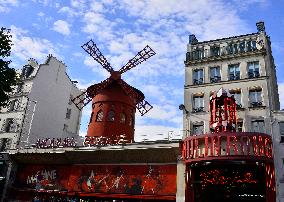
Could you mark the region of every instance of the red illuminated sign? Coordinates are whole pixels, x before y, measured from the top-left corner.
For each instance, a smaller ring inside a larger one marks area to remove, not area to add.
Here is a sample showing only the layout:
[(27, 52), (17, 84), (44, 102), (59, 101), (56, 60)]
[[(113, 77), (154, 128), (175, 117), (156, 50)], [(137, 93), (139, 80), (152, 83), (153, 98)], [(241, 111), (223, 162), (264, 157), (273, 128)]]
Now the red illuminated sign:
[(268, 135), (252, 133), (231, 133), (227, 134), (220, 134), (196, 136), (188, 137), (183, 143), (182, 152), (182, 156), (184, 160), (188, 161), (192, 161), (195, 159), (210, 157), (217, 157), (240, 156), (257, 156), (261, 157), (272, 158), (272, 140)]

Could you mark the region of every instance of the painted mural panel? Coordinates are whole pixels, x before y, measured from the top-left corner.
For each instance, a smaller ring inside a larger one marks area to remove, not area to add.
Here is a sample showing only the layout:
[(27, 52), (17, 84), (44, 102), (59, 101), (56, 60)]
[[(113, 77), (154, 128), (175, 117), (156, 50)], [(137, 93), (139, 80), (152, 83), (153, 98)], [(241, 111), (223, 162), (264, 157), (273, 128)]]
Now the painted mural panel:
[(29, 188), (37, 190), (55, 190), (75, 192), (81, 192), (125, 194), (144, 195), (142, 194), (165, 195), (176, 195), (176, 165), (94, 165), (60, 166), (44, 166), (38, 165), (26, 166), (28, 165), (19, 167), (18, 175), (15, 182), (15, 187), (25, 188)]

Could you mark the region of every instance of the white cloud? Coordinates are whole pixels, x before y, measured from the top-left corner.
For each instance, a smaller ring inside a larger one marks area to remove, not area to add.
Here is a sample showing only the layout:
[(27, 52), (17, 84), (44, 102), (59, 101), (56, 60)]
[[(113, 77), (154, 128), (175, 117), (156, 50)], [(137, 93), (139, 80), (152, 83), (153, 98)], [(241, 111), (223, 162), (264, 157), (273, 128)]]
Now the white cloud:
[(29, 58), (34, 58), (38, 60), (42, 60), (45, 59), (48, 54), (52, 54), (56, 56), (58, 56), (58, 55), (55, 50), (54, 45), (49, 41), (50, 40), (33, 37), (28, 36), (28, 31), (24, 30), (13, 25), (11, 27), (12, 40), (14, 45), (12, 47), (12, 54), (18, 58), (19, 59), (25, 61)]
[(10, 11), (12, 6), (16, 6), (18, 5), (18, 1), (16, 0), (0, 0), (0, 12), (8, 12)]
[(67, 15), (71, 17), (79, 15), (79, 13), (77, 12), (72, 8), (66, 6), (61, 8), (60, 8), (58, 12), (59, 13), (67, 14)]
[(53, 26), (53, 30), (60, 33), (64, 35), (69, 35), (70, 33), (70, 29), (71, 25), (67, 22), (62, 20), (58, 20), (54, 22)]

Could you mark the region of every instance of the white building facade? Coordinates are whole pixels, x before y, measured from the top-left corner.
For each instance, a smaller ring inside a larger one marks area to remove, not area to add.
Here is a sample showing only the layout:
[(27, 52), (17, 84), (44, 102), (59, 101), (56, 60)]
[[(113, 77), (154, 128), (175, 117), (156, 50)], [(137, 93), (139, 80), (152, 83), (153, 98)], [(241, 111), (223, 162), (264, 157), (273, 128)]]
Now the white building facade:
[(238, 119), (237, 130), (244, 132), (259, 132), (272, 135), (274, 145), (275, 165), (276, 170), (277, 199), (279, 201), (284, 202), (284, 129), (284, 111), (280, 110), (278, 90), (276, 74), (276, 69), (272, 55), (270, 37), (266, 34), (263, 22), (257, 22), (257, 28), (258, 32), (249, 34), (208, 41), (199, 42), (194, 35), (190, 35), (185, 64), (184, 107), (184, 126), (185, 136), (210, 133), (209, 122), (209, 99), (213, 92), (218, 90), (222, 87), (230, 92), (235, 98), (238, 105), (237, 110)]
[(51, 55), (49, 55), (44, 63), (39, 65), (35, 60), (31, 59), (28, 62), (22, 69), (18, 71), (21, 80), (10, 95), (9, 101), (7, 107), (2, 107), (0, 113), (0, 147), (1, 151), (5, 151), (8, 149), (16, 149), (28, 145), (34, 144), (40, 138), (52, 138), (77, 137), (79, 133), (81, 116), (81, 112), (70, 100), (82, 93), (70, 79), (66, 73), (66, 65)]

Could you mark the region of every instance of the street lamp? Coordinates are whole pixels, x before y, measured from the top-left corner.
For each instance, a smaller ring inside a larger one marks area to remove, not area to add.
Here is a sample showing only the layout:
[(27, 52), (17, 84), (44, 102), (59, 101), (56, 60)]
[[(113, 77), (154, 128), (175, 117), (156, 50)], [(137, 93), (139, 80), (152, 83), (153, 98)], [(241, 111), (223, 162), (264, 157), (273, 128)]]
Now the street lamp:
[(182, 138), (184, 138), (189, 136), (189, 123), (188, 116), (189, 112), (186, 108), (184, 104), (180, 104), (179, 106), (179, 110), (183, 111), (185, 113), (186, 123), (185, 137)]

